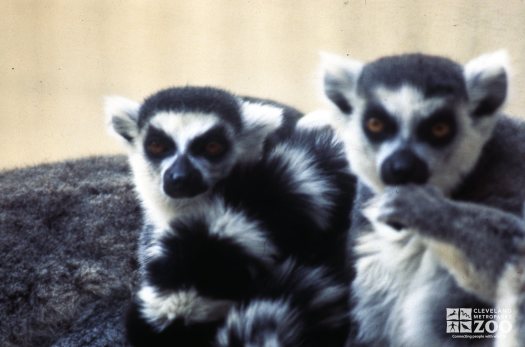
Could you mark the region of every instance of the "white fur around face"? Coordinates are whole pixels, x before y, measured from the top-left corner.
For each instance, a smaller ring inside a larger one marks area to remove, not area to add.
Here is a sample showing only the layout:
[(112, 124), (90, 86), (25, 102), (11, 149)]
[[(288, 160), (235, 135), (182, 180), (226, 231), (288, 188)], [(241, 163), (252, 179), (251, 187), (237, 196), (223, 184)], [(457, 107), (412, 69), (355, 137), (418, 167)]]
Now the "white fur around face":
[(355, 113), (349, 118), (345, 139), (348, 156), (352, 170), (360, 179), (376, 193), (383, 191), (385, 186), (380, 176), (381, 165), (390, 155), (403, 146), (410, 149), (426, 162), (429, 168), (430, 176), (428, 184), (434, 185), (447, 194), (455, 188), (473, 168), (478, 159), (482, 149), (491, 134), (487, 131), (468, 114), (467, 105), (459, 105), (455, 107), (457, 126), (457, 134), (452, 144), (444, 148), (435, 149), (426, 144), (418, 142), (415, 136), (415, 131), (418, 123), (440, 108), (447, 104), (447, 99), (439, 97), (427, 98), (415, 87), (405, 85), (398, 89), (389, 89), (381, 86), (375, 90), (375, 95), (383, 107), (397, 119), (400, 132), (392, 139), (377, 146), (370, 144), (362, 128), (362, 119), (364, 111), (364, 102), (356, 103)]
[(395, 89), (379, 86), (374, 91), (375, 99), (378, 100), (385, 110), (390, 114), (399, 119), (402, 125), (402, 136), (407, 137), (412, 132), (412, 128), (415, 120), (423, 119), (442, 106), (446, 105), (446, 99), (439, 97), (425, 97), (423, 93), (416, 87), (407, 84)]
[(382, 191), (384, 186), (376, 170), (376, 151), (369, 143), (361, 127), (361, 119), (354, 114), (349, 119), (346, 126), (343, 139), (345, 144), (345, 149), (352, 172), (369, 187), (376, 192)]
[(474, 123), (473, 119), (468, 115), (465, 104), (457, 110), (458, 117), (456, 117), (458, 130), (455, 140), (448, 150), (443, 152), (441, 156), (437, 155), (432, 155), (432, 152), (424, 151), (420, 149), (417, 153), (423, 158), (427, 158), (430, 168), (432, 174), (428, 183), (441, 189), (445, 194), (449, 194), (452, 190), (458, 186), (472, 170), (480, 157), (483, 147), (490, 137), (491, 132), (485, 133), (478, 128)]
[[(361, 128), (361, 122), (366, 100), (356, 93), (356, 85), (363, 66), (360, 62), (329, 54), (322, 56), (322, 70), (325, 93), (335, 92), (346, 99), (353, 108), (352, 114), (348, 116), (348, 130), (345, 135), (347, 151), (352, 170), (361, 180), (375, 192), (381, 192), (385, 187), (380, 178), (378, 169), (385, 158), (406, 138), (412, 134), (414, 121), (425, 117), (445, 102), (443, 98), (427, 98), (416, 88), (406, 85), (393, 89), (379, 86), (374, 92), (375, 96), (389, 113), (395, 115), (402, 124), (400, 141), (390, 144), (384, 148), (383, 153), (379, 153), (370, 146)], [(469, 96), (469, 102), (459, 106), (457, 111), (460, 115), (461, 138), (454, 146), (454, 152), (433, 160), (435, 152), (418, 149), (418, 154), (423, 158), (430, 158), (430, 169), (432, 176), (429, 183), (437, 186), (445, 192), (452, 190), (472, 168), (478, 158), (482, 147), (492, 133), (497, 118), (493, 115), (474, 120), (470, 115), (482, 99), (495, 88), (502, 87), (498, 77), (509, 74), (508, 57), (505, 51), (499, 51), (494, 53), (483, 55), (467, 63), (464, 67), (464, 76)], [(333, 109), (332, 113), (341, 114), (339, 110)]]
[[(186, 211), (186, 207), (198, 208), (199, 204), (204, 203), (207, 199), (206, 193), (190, 198), (173, 199), (165, 194), (163, 188), (163, 174), (175, 161), (180, 153), (185, 153), (191, 140), (219, 124), (219, 118), (213, 114), (199, 113), (179, 115), (172, 112), (158, 112), (150, 121), (151, 125), (163, 131), (172, 138), (178, 150), (175, 155), (165, 159), (160, 163), (159, 168), (153, 168), (145, 156), (142, 144), (146, 135), (144, 129), (137, 137), (135, 145), (129, 155), (130, 166), (133, 172), (136, 189), (145, 211), (146, 218), (157, 227), (156, 231), (168, 229), (170, 221)], [(210, 164), (203, 160), (197, 162), (190, 158), (193, 165), (205, 172), (209, 172), (211, 176), (203, 178), (212, 180), (213, 168)], [(220, 175), (226, 168), (221, 166), (221, 172), (216, 174)]]
[(172, 137), (177, 147), (177, 151), (180, 153), (185, 153), (191, 140), (211, 129), (215, 125), (219, 124), (219, 119), (215, 114), (199, 113), (190, 113), (186, 112), (182, 115), (172, 112), (160, 112), (153, 116), (149, 123), (156, 128), (164, 131), (167, 135)]
[[(426, 98), (418, 88), (408, 85), (403, 85), (399, 88), (388, 88), (381, 86), (376, 88), (374, 91), (375, 98), (386, 111), (396, 119), (399, 127), (399, 132), (393, 139), (381, 144), (377, 149), (373, 158), (375, 158), (375, 166), (374, 175), (378, 177), (372, 180), (374, 184), (375, 191), (383, 191), (384, 185), (380, 177), (381, 166), (386, 159), (396, 151), (409, 145), (413, 140), (416, 127), (418, 122), (432, 114), (435, 111), (446, 104), (446, 100), (440, 97)], [(363, 140), (368, 141), (364, 133), (361, 134)], [(426, 153), (419, 153), (423, 160)], [(362, 120), (363, 113), (360, 113), (360, 117)], [(372, 160), (370, 156), (368, 160)]]
[(170, 221), (192, 209), (198, 209), (200, 205), (205, 204), (209, 195), (205, 193), (192, 198), (173, 199), (166, 195), (163, 190), (162, 173), (151, 167), (141, 152), (133, 151), (128, 158), (132, 169), (135, 189), (145, 211), (144, 215), (148, 222), (156, 226), (156, 231), (168, 229)]
[[(404, 85), (399, 88), (393, 89), (380, 86), (374, 90), (375, 98), (386, 111), (396, 119), (399, 127), (399, 133), (393, 139), (383, 143), (379, 146), (375, 157), (376, 175), (379, 175), (382, 163), (395, 152), (408, 144), (414, 136), (414, 130), (418, 121), (430, 115), (436, 110), (444, 105), (446, 101), (442, 98), (425, 98), (423, 94), (416, 88), (409, 85)], [(383, 185), (376, 187), (376, 190), (383, 190)]]
[[(129, 162), (133, 173), (135, 189), (144, 208), (147, 221), (157, 226), (156, 230), (161, 230), (169, 228), (169, 221), (183, 211), (185, 206), (195, 204), (202, 200), (200, 196), (195, 198), (174, 200), (164, 194), (162, 184), (162, 173), (151, 167), (145, 157), (143, 150), (144, 131), (139, 132), (138, 125), (138, 112), (140, 105), (134, 101), (121, 97), (108, 97), (105, 101), (105, 111), (109, 129), (127, 146)], [(192, 116), (185, 116), (179, 117), (169, 112), (161, 112), (151, 120), (157, 127), (163, 130), (168, 134), (182, 134), (177, 141), (184, 145), (191, 136), (208, 129), (216, 123), (216, 118), (208, 114), (196, 114)], [(126, 141), (122, 136), (122, 132), (132, 137), (132, 142)], [(182, 127), (188, 127), (190, 131), (180, 131)], [(158, 254), (159, 249), (151, 251)]]
[(182, 319), (188, 323), (199, 323), (217, 320), (225, 317), (230, 308), (234, 305), (234, 301), (207, 298), (200, 295), (195, 289), (181, 290), (173, 293), (165, 294), (160, 293), (154, 288), (150, 286), (143, 286), (137, 294), (140, 301), (141, 307), (141, 313), (148, 322), (160, 332), (169, 325), (174, 319)]

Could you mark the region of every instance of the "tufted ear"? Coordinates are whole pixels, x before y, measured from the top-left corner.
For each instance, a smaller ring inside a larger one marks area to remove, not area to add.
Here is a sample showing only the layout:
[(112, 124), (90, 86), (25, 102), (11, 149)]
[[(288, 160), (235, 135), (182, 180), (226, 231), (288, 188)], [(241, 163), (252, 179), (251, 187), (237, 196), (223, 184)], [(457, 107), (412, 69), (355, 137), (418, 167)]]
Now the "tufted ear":
[(321, 53), (321, 66), (324, 92), (328, 99), (343, 113), (347, 115), (351, 114), (353, 110), (352, 102), (350, 96), (356, 88), (357, 82), (364, 64), (362, 62), (341, 57), (336, 55), (325, 53)]
[(464, 67), (464, 73), (469, 101), (470, 113), (475, 117), (480, 117), (493, 115), (503, 104), (507, 96), (508, 80), (508, 56), (506, 51), (501, 50), (496, 52), (483, 55), (476, 58), (468, 62)]
[(138, 116), (140, 105), (136, 102), (126, 98), (118, 96), (110, 96), (105, 98), (104, 108), (106, 116), (106, 121), (108, 128), (111, 132), (116, 134), (127, 143), (131, 144), (138, 134), (139, 131), (138, 126)]

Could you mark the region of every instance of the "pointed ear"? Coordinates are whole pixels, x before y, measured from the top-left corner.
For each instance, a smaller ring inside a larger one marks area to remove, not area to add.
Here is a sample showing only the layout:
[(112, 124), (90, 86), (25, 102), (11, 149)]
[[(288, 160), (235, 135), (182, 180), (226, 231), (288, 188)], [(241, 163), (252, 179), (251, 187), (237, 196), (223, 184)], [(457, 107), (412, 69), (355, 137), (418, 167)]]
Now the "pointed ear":
[(139, 130), (138, 127), (138, 115), (140, 106), (137, 102), (118, 96), (105, 97), (104, 107), (108, 129), (113, 133), (118, 135), (122, 139), (126, 141), (126, 143), (131, 144), (138, 134)]
[(350, 96), (355, 89), (362, 69), (364, 65), (363, 63), (356, 60), (347, 59), (336, 55), (322, 52), (321, 54), (321, 70), (323, 81), (323, 86), (324, 92), (328, 99), (343, 113), (348, 115), (352, 113), (353, 108)]
[(503, 104), (507, 96), (509, 65), (507, 52), (503, 50), (483, 55), (468, 62), (464, 67), (464, 75), (469, 99), (470, 113), (476, 117), (489, 116), (495, 113)]

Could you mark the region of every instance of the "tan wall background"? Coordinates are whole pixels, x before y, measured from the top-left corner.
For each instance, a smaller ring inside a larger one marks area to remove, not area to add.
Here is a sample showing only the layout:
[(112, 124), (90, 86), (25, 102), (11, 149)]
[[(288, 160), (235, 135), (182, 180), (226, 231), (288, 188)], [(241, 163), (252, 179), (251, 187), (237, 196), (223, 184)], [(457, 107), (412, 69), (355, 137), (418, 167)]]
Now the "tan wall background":
[(315, 73), (318, 62), (318, 51), (323, 50), (368, 60), (387, 54), (417, 51), (445, 55), (463, 62), (481, 53), (506, 48), (512, 57), (514, 70), (512, 95), (507, 109), (512, 113), (525, 116), (525, 24), (525, 0), (492, 1), (488, 0), (399, 0), (395, 1), (363, 0), (322, 1), (266, 0), (182, 1), (156, 0), (0, 0), (0, 169), (95, 154), (120, 152), (120, 147), (105, 131), (102, 110), (103, 95), (117, 94), (140, 100), (161, 87), (189, 84), (221, 86), (239, 93), (272, 98), (292, 104), (307, 112), (322, 104), (316, 88)]

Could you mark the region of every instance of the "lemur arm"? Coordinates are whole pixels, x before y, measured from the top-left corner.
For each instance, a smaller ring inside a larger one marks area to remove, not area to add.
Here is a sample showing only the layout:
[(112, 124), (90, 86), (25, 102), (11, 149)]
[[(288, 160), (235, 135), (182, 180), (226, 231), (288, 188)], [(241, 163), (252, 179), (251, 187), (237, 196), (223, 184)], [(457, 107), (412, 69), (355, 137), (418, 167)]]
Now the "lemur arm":
[(472, 203), (454, 201), (442, 195), (437, 189), (421, 186), (401, 186), (403, 187), (388, 188), (377, 198), (373, 200), (365, 213), (372, 223), (381, 223), (393, 226), (397, 229), (407, 229), (400, 232), (416, 232), (421, 236), (430, 249), (450, 272), (459, 284), (467, 290), (490, 302), (495, 300), (496, 285), (506, 267), (517, 250), (518, 241), (525, 238), (525, 223), (520, 217), (494, 208)]

